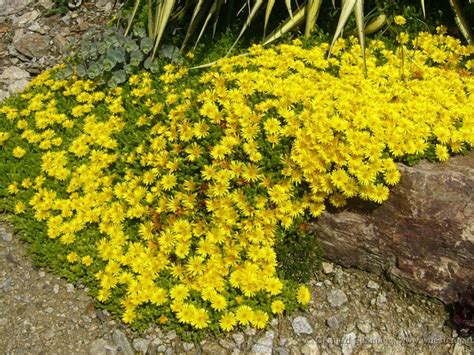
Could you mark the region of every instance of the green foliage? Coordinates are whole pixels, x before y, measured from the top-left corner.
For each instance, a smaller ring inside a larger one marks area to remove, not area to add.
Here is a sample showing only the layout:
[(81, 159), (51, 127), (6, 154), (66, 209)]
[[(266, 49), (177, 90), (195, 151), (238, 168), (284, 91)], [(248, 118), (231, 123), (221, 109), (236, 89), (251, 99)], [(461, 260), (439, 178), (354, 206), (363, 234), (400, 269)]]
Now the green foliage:
[(78, 45), (72, 49), (67, 60), (68, 64), (56, 73), (56, 78), (59, 80), (71, 78), (74, 74), (83, 79), (87, 79), (96, 80), (100, 83), (107, 83), (109, 87), (115, 87), (126, 82), (130, 76), (143, 69), (156, 73), (164, 63), (162, 59), (152, 59), (149, 55), (153, 46), (153, 41), (148, 37), (143, 29), (137, 27), (132, 34), (125, 36), (123, 30), (119, 30), (110, 28), (100, 34), (94, 34), (90, 33), (86, 34)]
[(316, 271), (321, 267), (323, 252), (318, 243), (316, 234), (311, 231), (308, 221), (303, 221), (297, 223), (288, 230), (280, 230), (277, 239), (276, 248), (277, 257), (282, 278), (291, 280), (297, 283), (307, 283), (314, 276)]

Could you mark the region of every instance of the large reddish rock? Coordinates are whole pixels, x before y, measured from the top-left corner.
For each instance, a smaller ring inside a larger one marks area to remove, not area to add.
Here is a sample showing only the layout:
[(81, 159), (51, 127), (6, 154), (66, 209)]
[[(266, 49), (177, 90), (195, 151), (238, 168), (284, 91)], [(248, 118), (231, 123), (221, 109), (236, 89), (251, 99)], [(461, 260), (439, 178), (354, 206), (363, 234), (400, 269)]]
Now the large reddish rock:
[(443, 163), (434, 163), (422, 162), (414, 167), (400, 166), (402, 177), (400, 183), (392, 189), (389, 200), (380, 206), (371, 209), (366, 205), (351, 206), (342, 211), (324, 214), (312, 226), (317, 234), (327, 258), (346, 267), (354, 267), (378, 273), (385, 273), (398, 283), (411, 289), (439, 299), (446, 303), (454, 302), (467, 287), (474, 284), (474, 153), (465, 156), (453, 158)]

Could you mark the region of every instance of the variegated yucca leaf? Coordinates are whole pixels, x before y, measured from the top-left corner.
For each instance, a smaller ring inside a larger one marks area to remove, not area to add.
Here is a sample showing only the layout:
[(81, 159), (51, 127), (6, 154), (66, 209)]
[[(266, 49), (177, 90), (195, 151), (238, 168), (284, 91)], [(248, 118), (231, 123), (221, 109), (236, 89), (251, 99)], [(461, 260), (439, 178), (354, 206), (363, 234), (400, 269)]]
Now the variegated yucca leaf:
[[(214, 34), (220, 16), (223, 11), (230, 11), (227, 15), (236, 15), (231, 4), (239, 4), (239, 0), (148, 0), (148, 35), (154, 39), (153, 57), (154, 56), (162, 38), (164, 32), (170, 20), (178, 18), (185, 18), (187, 12), (190, 16), (186, 28), (186, 33), (181, 47), (182, 51), (191, 38), (196, 36), (196, 45), (210, 24)], [(240, 0), (241, 7), (239, 13), (245, 10), (248, 14), (246, 20), (239, 34), (236, 42), (232, 45), (232, 49), (258, 15), (260, 11), (264, 11), (263, 31), (264, 35), (263, 45), (267, 44), (279, 38), (284, 34), (296, 28), (304, 23), (304, 36), (310, 36), (316, 25), (319, 13), (324, 0), (302, 0), (298, 3), (294, 0), (278, 0), (287, 9), (288, 18), (283, 22), (266, 37), (269, 22), (277, 1), (273, 0)], [(363, 55), (365, 52), (365, 34), (377, 31), (387, 22), (387, 17), (383, 12), (373, 21), (364, 28), (364, 0), (341, 0), (341, 11), (331, 46), (331, 50), (336, 40), (341, 36), (351, 14), (355, 14), (357, 29)], [(454, 12), (456, 21), (462, 33), (469, 43), (473, 43), (471, 29), (461, 10), (458, 0), (449, 0), (450, 5)], [(130, 31), (132, 23), (143, 0), (135, 0), (126, 33)], [(425, 0), (420, 0), (421, 7), (424, 15), (426, 16)], [(335, 0), (331, 3), (335, 8)], [(474, 0), (469, 0), (471, 4)]]

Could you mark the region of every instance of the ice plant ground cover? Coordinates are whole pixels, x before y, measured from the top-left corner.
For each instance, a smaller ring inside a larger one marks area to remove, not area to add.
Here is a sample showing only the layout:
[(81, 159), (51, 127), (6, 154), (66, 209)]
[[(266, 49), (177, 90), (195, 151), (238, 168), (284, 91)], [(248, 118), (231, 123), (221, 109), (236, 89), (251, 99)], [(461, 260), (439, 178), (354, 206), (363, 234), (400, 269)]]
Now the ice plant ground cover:
[(102, 306), (120, 314), (123, 321), (141, 329), (152, 322), (181, 330), (229, 331), (245, 325), (263, 329), (271, 318), (309, 304), (311, 296), (308, 287), (280, 278), (274, 245), (284, 231), (321, 214), (329, 204), (339, 208), (353, 197), (382, 204), (401, 177), (395, 161), (427, 158), (442, 161), (471, 149), (474, 142), (473, 49), (448, 36), (422, 33), (412, 40), (405, 38), (396, 50), (387, 49), (380, 40), (369, 43), (367, 57), (368, 75), (365, 79), (360, 48), (355, 39), (337, 42), (330, 60), (326, 58), (328, 43), (305, 48), (299, 41), (270, 48), (252, 47), (248, 55), (223, 59), (204, 72), (191, 72), (184, 66), (167, 65), (159, 76), (144, 72), (132, 76), (124, 86), (111, 89), (87, 80), (55, 80), (54, 69), (40, 74), (22, 94), (6, 101), (0, 108), (1, 208), (14, 214), (12, 219), (30, 243), (38, 262), (75, 281), (86, 283)]

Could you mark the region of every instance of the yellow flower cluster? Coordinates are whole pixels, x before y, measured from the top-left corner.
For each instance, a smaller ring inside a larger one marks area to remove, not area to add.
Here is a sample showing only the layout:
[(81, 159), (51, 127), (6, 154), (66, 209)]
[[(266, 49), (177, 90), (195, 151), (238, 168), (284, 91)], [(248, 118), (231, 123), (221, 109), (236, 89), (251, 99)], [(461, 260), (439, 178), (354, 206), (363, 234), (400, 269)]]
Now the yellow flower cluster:
[[(359, 47), (355, 41), (337, 41), (333, 58), (326, 60), (327, 43), (307, 49), (296, 43), (265, 49), (255, 46), (248, 56), (223, 59), (193, 83), (187, 80), (186, 69), (169, 65), (158, 81), (146, 72), (133, 76), (123, 88), (101, 90), (90, 81), (55, 81), (47, 71), (37, 77), (22, 97), (27, 103), (24, 108), (1, 107), (0, 112), (15, 129), (0, 133), (0, 144), (8, 145), (12, 135), (21, 136), (22, 146), (12, 146), (10, 152), (17, 162), (32, 152), (39, 152), (40, 175), (21, 181), (12, 181), (7, 190), (21, 200), (21, 191), (32, 188), (34, 196), (16, 207), (19, 214), (30, 208), (37, 220), (44, 221), (50, 238), (57, 239), (68, 251), (67, 262), (94, 268), (99, 289), (97, 297), (102, 302), (111, 301), (117, 288), (121, 290), (124, 322), (139, 320), (142, 307), (151, 305), (161, 310), (160, 324), (171, 318), (198, 329), (205, 329), (215, 322), (225, 332), (239, 326), (264, 328), (270, 317), (310, 303), (311, 295), (307, 286), (295, 287), (277, 277), (277, 257), (274, 249), (278, 228), (288, 228), (307, 212), (317, 218), (329, 203), (340, 208), (350, 198), (356, 197), (380, 203), (388, 199), (389, 187), (401, 179), (394, 158), (427, 154), (431, 149), (440, 161), (474, 144), (474, 78), (469, 71), (460, 68), (473, 50), (446, 36), (422, 33), (405, 51), (404, 61), (379, 40), (370, 44), (367, 62), (369, 77), (364, 78)], [(95, 242), (95, 253), (84, 252), (74, 246)], [(96, 239), (85, 233), (90, 228), (97, 228)], [(401, 80), (402, 64), (407, 75)]]

